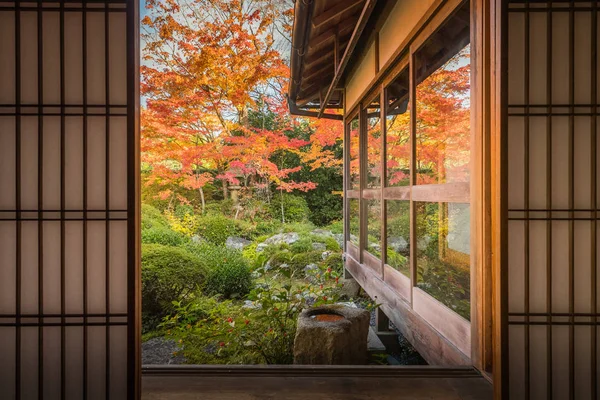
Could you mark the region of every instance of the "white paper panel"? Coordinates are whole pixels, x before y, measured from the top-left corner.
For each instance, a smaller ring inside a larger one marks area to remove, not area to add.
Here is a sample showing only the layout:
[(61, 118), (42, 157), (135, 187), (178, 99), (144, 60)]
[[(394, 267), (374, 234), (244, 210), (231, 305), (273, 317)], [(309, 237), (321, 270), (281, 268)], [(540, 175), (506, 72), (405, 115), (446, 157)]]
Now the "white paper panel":
[(16, 311), (16, 228), (17, 223), (13, 221), (0, 221), (0, 310), (0, 314), (14, 314)]
[(87, 161), (88, 165), (87, 176), (87, 208), (90, 210), (102, 210), (106, 209), (106, 120), (102, 117), (88, 117)]
[(60, 104), (60, 90), (61, 86), (60, 75), (60, 17), (58, 12), (44, 12), (42, 22), (43, 42), (43, 104)]
[(84, 274), (83, 255), (83, 222), (77, 221), (65, 222), (65, 302), (66, 312), (70, 314), (80, 314), (84, 312), (83, 303), (84, 292), (83, 287), (83, 278)]
[(67, 210), (81, 210), (84, 208), (83, 201), (83, 177), (84, 165), (83, 156), (84, 152), (83, 139), (83, 117), (67, 117), (65, 120), (65, 206)]
[(569, 221), (552, 221), (552, 245), (551, 249), (552, 265), (552, 311), (558, 313), (569, 313), (569, 286), (565, 283), (569, 282), (569, 253), (568, 249), (569, 245)]
[(88, 221), (87, 226), (87, 291), (88, 313), (104, 313), (106, 310), (106, 278), (106, 226), (105, 222), (93, 221)]
[(86, 13), (87, 27), (87, 99), (88, 104), (105, 104), (106, 100), (105, 87), (106, 83), (105, 60), (105, 54), (104, 13), (96, 12)]
[(569, 137), (568, 130), (569, 122), (567, 117), (552, 117), (552, 155), (551, 153), (552, 160), (551, 170), (552, 175), (551, 179), (552, 189), (552, 207), (555, 209), (569, 209), (569, 188), (570, 174), (569, 151)]
[(529, 221), (529, 311), (535, 313), (547, 312), (547, 293), (546, 288), (547, 248), (546, 237), (547, 225), (546, 221)]
[(126, 37), (126, 15), (122, 13), (111, 13), (109, 16), (109, 90), (110, 92), (109, 101), (111, 105), (125, 105), (127, 101), (127, 96), (126, 55), (126, 41), (122, 39)]
[(16, 162), (16, 142), (15, 121), (15, 117), (0, 117), (0, 182), (2, 182), (2, 190), (0, 190), (0, 210), (16, 210), (16, 198), (15, 194), (16, 188), (15, 178)]
[(126, 118), (122, 117), (112, 117), (110, 120), (110, 161), (109, 165), (110, 193), (110, 209), (117, 210), (125, 210), (127, 207), (127, 176), (125, 172), (127, 169), (127, 133)]
[(43, 224), (43, 310), (45, 314), (61, 314), (61, 229), (60, 222), (54, 221), (45, 221)]
[(574, 208), (579, 209), (592, 209), (592, 167), (591, 124), (590, 117), (576, 117), (574, 120), (574, 151), (576, 155), (574, 159)]
[(65, 328), (65, 376), (66, 383), (65, 392), (66, 399), (73, 400), (84, 399), (83, 386), (84, 377), (83, 373), (84, 369), (84, 355), (83, 334), (84, 328), (77, 326), (71, 326)]
[(569, 100), (569, 81), (567, 78), (569, 75), (569, 57), (565, 56), (569, 54), (569, 17), (568, 13), (554, 13), (552, 17), (552, 104), (568, 104)]
[(61, 327), (43, 327), (43, 334), (43, 399), (61, 399), (61, 394)]
[(88, 340), (87, 345), (88, 359), (93, 361), (88, 363), (87, 372), (88, 386), (87, 400), (102, 400), (106, 399), (106, 327), (91, 326), (87, 328), (88, 332)]
[(591, 51), (591, 13), (587, 12), (577, 12), (574, 16), (574, 68), (575, 72), (574, 77), (574, 100), (576, 104), (590, 104), (591, 100)]
[(508, 104), (525, 104), (524, 94), (525, 80), (524, 74), (525, 48), (524, 44), (525, 32), (525, 19), (523, 14), (514, 13), (509, 15), (508, 24), (508, 49), (509, 53), (508, 62)]
[(595, 399), (591, 392), (592, 375), (591, 374), (591, 365), (592, 359), (590, 351), (590, 346), (592, 339), (592, 333), (594, 328), (590, 326), (576, 326), (574, 329), (574, 365), (575, 373), (574, 377), (575, 381), (574, 386), (575, 399), (580, 400), (593, 400)]
[(11, 399), (15, 398), (15, 369), (16, 353), (15, 349), (16, 333), (16, 328), (12, 327), (0, 327), (0, 387), (2, 390), (2, 396), (7, 399)]
[(67, 104), (83, 104), (83, 71), (82, 40), (83, 35), (82, 30), (82, 20), (81, 13), (70, 12), (65, 14), (64, 19), (65, 42), (64, 40), (65, 62), (65, 100)]
[(569, 398), (569, 327), (565, 326), (552, 326), (552, 395), (554, 400), (561, 400)]
[(0, 41), (0, 88), (4, 88), (0, 92), (0, 104), (15, 104), (15, 98), (15, 24), (14, 13), (9, 11), (0, 11), (0, 38), (3, 38)]
[(524, 393), (525, 383), (525, 328), (520, 325), (513, 325), (509, 327), (508, 338), (510, 364), (509, 375), (510, 384), (509, 391), (509, 398), (512, 400), (516, 400), (525, 399)]
[(508, 165), (508, 184), (509, 188), (508, 195), (508, 205), (509, 209), (525, 209), (525, 203), (524, 189), (525, 183), (525, 163), (524, 140), (524, 126), (525, 120), (521, 117), (510, 117), (508, 124), (508, 151), (511, 161)]
[(109, 266), (110, 278), (110, 313), (127, 313), (127, 221), (112, 221), (109, 228), (110, 238), (109, 244), (110, 246)]
[(544, 326), (529, 326), (530, 334), (530, 366), (529, 370), (531, 382), (530, 393), (530, 399), (546, 399), (548, 389), (547, 374), (548, 362), (546, 350), (547, 348), (547, 328)]
[(38, 151), (38, 117), (21, 117), (21, 166), (20, 170), (21, 174), (21, 208), (25, 210), (38, 210), (38, 164), (39, 160)]
[(547, 75), (547, 56), (546, 52), (547, 46), (546, 42), (547, 18), (546, 13), (530, 13), (530, 42), (536, 44), (529, 47), (529, 56), (530, 54), (529, 65), (530, 70), (529, 77), (529, 104), (547, 104), (547, 91), (546, 87)]
[(37, 327), (24, 327), (20, 329), (21, 334), (20, 355), (21, 360), (20, 371), (21, 380), (20, 389), (22, 399), (38, 399), (38, 386), (39, 354), (39, 334), (38, 336), (39, 328)]
[(510, 221), (508, 225), (508, 238), (509, 242), (508, 253), (508, 277), (510, 284), (508, 288), (509, 298), (509, 312), (525, 312), (525, 282), (524, 278), (525, 258), (525, 223), (522, 221)]
[(38, 294), (39, 290), (38, 283), (38, 256), (39, 252), (38, 229), (38, 222), (21, 222), (21, 229), (21, 312), (25, 314), (36, 314), (39, 312), (38, 301)]
[(22, 104), (38, 104), (38, 49), (37, 12), (21, 12), (20, 15), (20, 69), (21, 79), (20, 83), (21, 87), (21, 100)]
[(546, 118), (536, 117), (529, 119), (529, 125), (530, 129), (529, 134), (529, 204), (527, 208), (532, 209), (545, 209), (547, 204), (547, 187), (546, 183), (547, 175), (547, 160), (546, 156), (547, 152), (547, 123)]
[(46, 210), (59, 210), (61, 206), (61, 155), (61, 124), (60, 117), (43, 117), (43, 161), (42, 166), (43, 188), (43, 208)]
[(127, 326), (112, 326), (110, 330), (110, 399), (127, 399)]

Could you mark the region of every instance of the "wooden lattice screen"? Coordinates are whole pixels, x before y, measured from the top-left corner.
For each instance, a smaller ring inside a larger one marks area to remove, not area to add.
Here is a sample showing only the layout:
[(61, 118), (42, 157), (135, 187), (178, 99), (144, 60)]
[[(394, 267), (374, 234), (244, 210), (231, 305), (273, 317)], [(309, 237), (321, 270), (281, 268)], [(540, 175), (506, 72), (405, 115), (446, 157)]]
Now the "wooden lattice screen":
[(507, 136), (508, 228), (508, 359), (509, 399), (600, 399), (598, 388), (598, 319), (599, 315), (598, 280), (598, 187), (598, 138), (598, 2), (558, 1), (549, 2), (520, 0), (509, 1), (506, 9), (508, 50)]
[(136, 307), (137, 229), (136, 155), (137, 151), (136, 107), (137, 101), (137, 2), (121, 0), (91, 1), (0, 1), (0, 398), (5, 399), (111, 398), (117, 399), (135, 398), (138, 384), (136, 373), (137, 347)]

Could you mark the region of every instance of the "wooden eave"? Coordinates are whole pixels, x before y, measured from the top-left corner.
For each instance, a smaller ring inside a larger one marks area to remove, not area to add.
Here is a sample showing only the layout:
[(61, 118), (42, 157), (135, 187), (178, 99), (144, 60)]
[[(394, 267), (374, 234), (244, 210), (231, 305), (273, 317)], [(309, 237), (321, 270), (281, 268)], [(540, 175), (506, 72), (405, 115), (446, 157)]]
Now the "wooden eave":
[(289, 99), (290, 109), (294, 115), (301, 111), (303, 116), (309, 113), (327, 118), (341, 119), (338, 114), (323, 113), (323, 109), (343, 109), (344, 105), (343, 89), (341, 77), (343, 70), (340, 66), (348, 63), (354, 46), (355, 46), (370, 15), (376, 0), (315, 0), (309, 3), (304, 1), (296, 1), (292, 41), (291, 76), (289, 87)]

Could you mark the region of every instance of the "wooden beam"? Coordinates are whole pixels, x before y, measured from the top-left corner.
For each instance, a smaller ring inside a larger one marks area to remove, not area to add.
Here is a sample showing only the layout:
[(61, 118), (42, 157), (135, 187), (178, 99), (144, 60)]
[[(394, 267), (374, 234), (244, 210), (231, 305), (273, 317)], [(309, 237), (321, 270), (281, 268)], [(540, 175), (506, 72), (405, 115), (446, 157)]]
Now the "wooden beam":
[(336, 32), (339, 34), (349, 31), (356, 25), (357, 19), (355, 18), (348, 18), (335, 27), (326, 31), (323, 33), (309, 40), (309, 49), (313, 49), (335, 38)]
[(357, 25), (354, 30), (349, 42), (345, 50), (340, 63), (337, 68), (333, 79), (328, 89), (319, 111), (319, 115), (323, 115), (326, 106), (349, 61), (350, 57), (371, 14), (377, 0), (367, 0), (360, 15)]
[(355, 8), (361, 4), (365, 0), (344, 0), (333, 7), (325, 11), (313, 19), (312, 23), (313, 29), (317, 28), (330, 21), (343, 13)]

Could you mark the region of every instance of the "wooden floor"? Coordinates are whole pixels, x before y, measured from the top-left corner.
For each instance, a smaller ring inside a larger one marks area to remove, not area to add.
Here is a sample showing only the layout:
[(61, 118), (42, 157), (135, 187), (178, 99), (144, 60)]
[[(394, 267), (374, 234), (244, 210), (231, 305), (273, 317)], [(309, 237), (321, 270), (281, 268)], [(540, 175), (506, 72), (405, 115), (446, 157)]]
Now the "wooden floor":
[(193, 373), (147, 373), (143, 375), (143, 400), (150, 400), (231, 400), (381, 400), (422, 399), (492, 399), (492, 387), (484, 378), (474, 373), (442, 373), (438, 369), (425, 367), (414, 372), (415, 368), (400, 371), (368, 372), (362, 377), (359, 370), (353, 370), (346, 376), (336, 373), (312, 373), (307, 376), (297, 373), (284, 373), (279, 376), (272, 374), (241, 374), (235, 371), (232, 375)]

